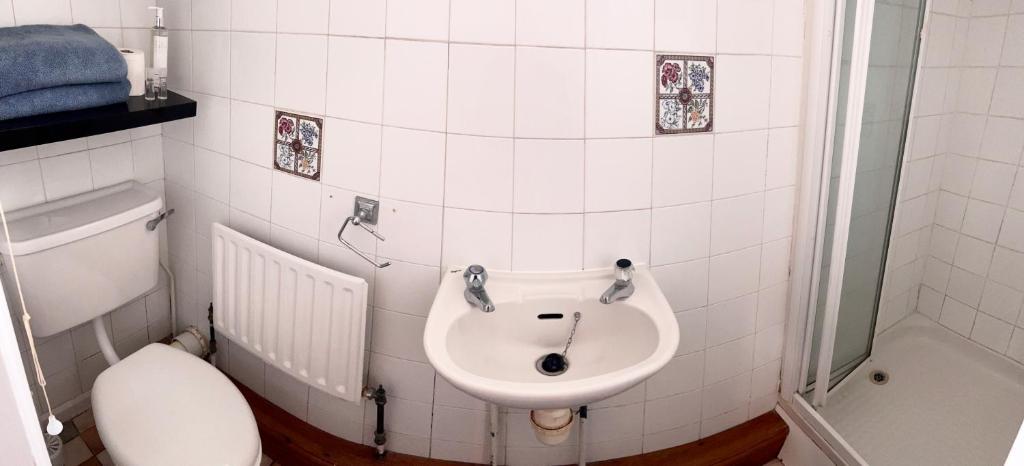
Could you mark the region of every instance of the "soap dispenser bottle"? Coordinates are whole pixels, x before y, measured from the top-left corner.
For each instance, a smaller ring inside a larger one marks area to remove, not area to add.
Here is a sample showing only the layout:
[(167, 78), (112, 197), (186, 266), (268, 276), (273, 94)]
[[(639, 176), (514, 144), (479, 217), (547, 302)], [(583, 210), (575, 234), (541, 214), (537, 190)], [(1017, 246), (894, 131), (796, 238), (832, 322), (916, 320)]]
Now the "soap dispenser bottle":
[(157, 98), (162, 99), (167, 99), (166, 79), (167, 73), (168, 39), (168, 30), (164, 27), (163, 16), (163, 8), (152, 6), (148, 8), (155, 11), (155, 17), (154, 26), (151, 30), (152, 48), (152, 57), (150, 74), (151, 84), (155, 89)]

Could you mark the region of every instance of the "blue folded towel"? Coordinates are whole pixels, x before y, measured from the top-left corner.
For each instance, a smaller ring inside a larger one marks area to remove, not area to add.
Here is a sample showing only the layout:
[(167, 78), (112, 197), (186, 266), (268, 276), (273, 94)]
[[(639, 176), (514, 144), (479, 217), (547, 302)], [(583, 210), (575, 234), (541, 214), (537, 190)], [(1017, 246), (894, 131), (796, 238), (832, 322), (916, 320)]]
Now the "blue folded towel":
[(30, 25), (16, 27), (0, 28), (0, 97), (31, 91), (61, 86), (101, 83), (117, 83), (127, 78), (127, 65), (118, 50), (88, 27), (83, 25), (64, 26), (48, 25)]
[(0, 98), (0, 120), (57, 112), (82, 109), (118, 103), (126, 101), (130, 88), (129, 80), (123, 79), (118, 82), (61, 86), (24, 92)]

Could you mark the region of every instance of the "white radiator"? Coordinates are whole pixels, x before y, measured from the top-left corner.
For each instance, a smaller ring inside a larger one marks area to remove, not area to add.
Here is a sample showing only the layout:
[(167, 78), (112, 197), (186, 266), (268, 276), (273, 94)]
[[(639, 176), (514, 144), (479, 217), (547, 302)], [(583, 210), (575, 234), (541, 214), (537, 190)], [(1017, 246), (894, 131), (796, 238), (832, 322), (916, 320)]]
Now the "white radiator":
[(219, 335), (229, 338), (236, 346), (252, 352), (267, 362), (307, 384), (339, 398), (360, 403), (363, 384), (364, 351), (368, 285), (365, 280), (338, 272), (289, 254), (216, 223), (212, 226), (214, 326)]

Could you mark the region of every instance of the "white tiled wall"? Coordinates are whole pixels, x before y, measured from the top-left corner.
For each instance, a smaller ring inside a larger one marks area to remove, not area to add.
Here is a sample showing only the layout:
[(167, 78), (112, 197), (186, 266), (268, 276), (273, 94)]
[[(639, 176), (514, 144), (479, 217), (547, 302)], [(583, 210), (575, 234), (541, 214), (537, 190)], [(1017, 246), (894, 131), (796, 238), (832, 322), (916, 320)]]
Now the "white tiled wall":
[[(620, 256), (651, 264), (677, 314), (682, 338), (677, 356), (661, 373), (630, 391), (592, 406), (588, 450), (594, 460), (666, 448), (710, 435), (770, 410), (775, 404), (782, 343), (796, 174), (803, 42), (802, 0), (488, 0), (308, 0), (212, 1), (166, 0), (171, 86), (199, 101), (198, 118), (164, 125), (163, 148), (167, 203), (178, 211), (168, 223), (171, 265), (178, 279), (179, 324), (204, 324), (210, 293), (209, 224), (218, 221), (302, 257), (368, 279), (372, 290), (372, 328), (369, 334), (369, 382), (388, 387), (389, 448), (418, 455), (474, 461), (485, 460), (485, 407), (436, 376), (423, 355), (420, 333), (443, 266), (477, 261), (492, 269), (549, 270), (606, 267)], [(716, 57), (715, 133), (653, 137), (654, 52), (708, 54)], [(348, 440), (367, 441), (373, 412), (305, 388), (223, 341), (219, 362), (234, 377), (309, 423)], [(325, 117), (323, 176), (318, 183), (271, 170), (274, 108)], [(543, 447), (533, 437), (524, 411), (504, 413), (503, 454), (510, 464), (567, 463), (575, 459), (575, 439), (560, 447)], [(350, 239), (370, 254), (395, 265), (376, 271), (341, 246), (335, 235), (357, 194), (380, 199), (382, 243), (356, 230)], [(146, 25), (145, 15), (127, 23)]]
[(899, 235), (892, 253), (899, 264), (915, 258), (916, 275), (893, 270), (892, 287), (909, 290), (920, 282), (920, 292), (907, 299), (900, 293), (891, 293), (886, 311), (893, 319), (915, 309), (954, 331), (1024, 364), (1024, 320), (1020, 320), (1024, 288), (1024, 168), (1021, 164), (1024, 147), (1024, 115), (1019, 104), (1024, 98), (1019, 66), (1024, 44), (1024, 7), (1004, 1), (936, 2), (930, 14), (930, 31), (923, 50), (924, 67), (909, 157), (904, 169), (903, 191), (898, 222)]
[[(0, 152), (0, 200), (8, 211), (131, 180), (143, 183), (159, 192), (163, 192), (164, 167), (160, 125), (134, 129), (9, 151)], [(114, 45), (145, 49), (149, 39), (150, 14), (145, 8), (154, 2), (134, 1), (73, 1), (0, 0), (0, 27), (41, 23), (71, 24), (78, 23), (89, 25)], [(68, 331), (36, 340), (51, 402), (55, 409), (63, 405), (73, 409), (80, 402), (87, 402), (87, 395), (95, 378), (107, 365), (99, 351), (90, 322)], [(170, 304), (166, 277), (162, 277), (158, 286), (144, 296), (105, 317), (118, 354), (123, 357), (151, 342), (170, 335)], [(35, 385), (23, 332), (18, 333), (30, 380)], [(15, 328), (20, 329), (20, 308), (13, 300), (9, 305), (13, 315), (17, 313)], [(15, 300), (15, 293), (7, 292), (8, 299)], [(36, 393), (37, 403), (42, 403), (41, 397)]]

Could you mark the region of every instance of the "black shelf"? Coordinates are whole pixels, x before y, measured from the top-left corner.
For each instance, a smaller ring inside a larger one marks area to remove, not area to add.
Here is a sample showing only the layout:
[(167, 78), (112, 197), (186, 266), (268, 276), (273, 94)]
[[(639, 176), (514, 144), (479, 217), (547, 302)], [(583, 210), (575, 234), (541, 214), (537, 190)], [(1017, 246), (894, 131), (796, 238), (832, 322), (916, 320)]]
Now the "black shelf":
[(177, 93), (169, 92), (166, 100), (146, 101), (143, 96), (129, 98), (128, 102), (79, 110), (46, 114), (0, 121), (0, 151), (15, 149), (139, 127), (196, 116), (196, 102)]

